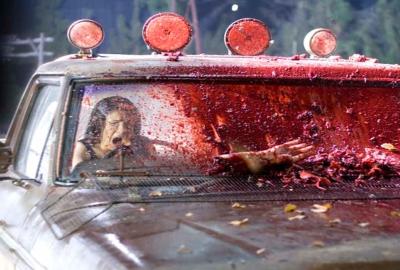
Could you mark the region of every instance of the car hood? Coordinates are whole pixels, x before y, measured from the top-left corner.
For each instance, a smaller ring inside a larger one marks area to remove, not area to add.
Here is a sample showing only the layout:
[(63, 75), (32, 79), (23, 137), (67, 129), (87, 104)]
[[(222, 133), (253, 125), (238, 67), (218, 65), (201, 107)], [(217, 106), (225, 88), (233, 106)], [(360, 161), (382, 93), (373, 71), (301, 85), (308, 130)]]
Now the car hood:
[[(234, 204), (234, 202), (187, 202), (123, 203), (115, 204), (71, 236), (78, 234), (89, 246), (102, 250), (101, 254), (108, 254), (126, 268), (193, 269), (219, 268), (224, 269), (258, 268), (285, 269), (313, 268), (324, 267), (324, 269), (349, 267), (382, 266), (400, 265), (400, 225), (399, 218), (400, 200), (374, 201), (296, 202), (296, 211), (284, 212), (286, 202), (258, 202)], [(324, 213), (316, 213), (311, 210), (314, 203), (322, 204), (330, 203), (332, 207)]]

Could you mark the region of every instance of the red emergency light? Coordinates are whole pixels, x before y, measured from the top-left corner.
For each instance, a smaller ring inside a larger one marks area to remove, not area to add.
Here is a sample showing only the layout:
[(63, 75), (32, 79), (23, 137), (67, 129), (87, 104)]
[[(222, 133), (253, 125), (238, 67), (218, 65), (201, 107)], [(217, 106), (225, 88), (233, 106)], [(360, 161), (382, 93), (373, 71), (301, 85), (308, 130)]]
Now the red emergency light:
[(102, 27), (98, 22), (88, 19), (84, 19), (73, 22), (68, 29), (67, 33), (69, 42), (76, 47), (80, 49), (84, 52), (92, 49), (97, 47), (101, 44), (104, 39), (104, 33)]
[(258, 55), (262, 54), (269, 46), (271, 41), (271, 35), (269, 30), (267, 26), (261, 21), (256, 19), (250, 18), (244, 18), (236, 21), (231, 24), (227, 29), (225, 33), (225, 44), (228, 49), (232, 54), (249, 56)]
[(337, 43), (335, 34), (329, 29), (322, 28), (318, 28), (311, 31), (305, 36), (304, 41), (304, 46), (307, 52), (313, 56), (324, 57), (328, 56), (334, 52), (336, 48)]
[(142, 35), (144, 40), (148, 47), (157, 52), (176, 52), (181, 50), (190, 42), (192, 33), (192, 28), (188, 22), (185, 18), (177, 14), (169, 12), (165, 12), (163, 13), (155, 14), (146, 21), (143, 27)]

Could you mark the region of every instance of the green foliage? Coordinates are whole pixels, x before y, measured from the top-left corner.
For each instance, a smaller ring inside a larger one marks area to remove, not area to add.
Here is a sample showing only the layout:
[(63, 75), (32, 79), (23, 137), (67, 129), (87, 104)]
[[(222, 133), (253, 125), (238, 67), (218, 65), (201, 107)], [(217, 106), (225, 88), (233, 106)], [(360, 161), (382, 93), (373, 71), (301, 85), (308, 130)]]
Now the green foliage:
[[(247, 17), (253, 17), (264, 21), (269, 27), (275, 42), (266, 53), (274, 55), (291, 55), (305, 52), (303, 45), (303, 38), (310, 30), (320, 27), (331, 28), (336, 33), (338, 40), (337, 54), (347, 57), (355, 53), (365, 54), (370, 57), (376, 57), (382, 62), (399, 63), (400, 37), (400, 25), (397, 18), (400, 13), (400, 0), (378, 0), (374, 3), (362, 5), (360, 9), (356, 9), (353, 0), (272, 0), (266, 1), (256, 0), (252, 1), (238, 0), (196, 0), (201, 36), (204, 52), (210, 54), (223, 54), (227, 52), (223, 40), (224, 33), (229, 24), (240, 18)], [(148, 17), (159, 12), (168, 11), (175, 7), (176, 12), (191, 20), (189, 0), (131, 0), (131, 4), (127, 6), (128, 11), (123, 14), (115, 14), (112, 29), (107, 29), (105, 45), (101, 47), (102, 52), (136, 54), (145, 54), (149, 53), (142, 39), (142, 27)], [(43, 31), (46, 35), (55, 37), (55, 43), (45, 46), (59, 55), (75, 51), (66, 41), (66, 30), (70, 22), (64, 18), (60, 7), (66, 0), (38, 0), (35, 8), (36, 20), (35, 30), (37, 34)], [(96, 10), (82, 7), (79, 12), (86, 17), (96, 16)], [(194, 41), (185, 49), (186, 53), (194, 53)], [(232, 12), (231, 7), (233, 3), (239, 4), (238, 12)]]
[[(116, 16), (116, 31), (113, 31), (110, 33), (111, 37), (111, 52), (116, 53), (132, 53), (133, 43), (132, 35), (132, 31), (129, 25), (126, 20), (125, 16), (124, 16), (120, 14)], [(115, 51), (113, 51), (113, 48), (115, 48)]]
[(204, 46), (204, 50), (205, 52), (209, 52), (211, 54), (226, 54), (228, 51), (224, 44), (224, 34), (226, 30), (226, 29), (232, 21), (233, 20), (229, 20), (229, 16), (225, 14), (219, 18), (221, 22), (217, 25), (216, 26), (214, 31), (208, 31), (203, 35), (204, 43), (203, 41)]
[(132, 0), (132, 7), (131, 18), (129, 21), (124, 15), (120, 14), (116, 17), (116, 24), (115, 29), (111, 35), (112, 39), (109, 52), (114, 53), (137, 54), (143, 54), (148, 52), (142, 38), (142, 28), (145, 21), (141, 16), (143, 13), (154, 14), (169, 10), (169, 1), (165, 0)]
[[(322, 27), (331, 29), (335, 32), (339, 39), (347, 34), (346, 28), (352, 21), (353, 16), (351, 8), (349, 4), (346, 0), (326, 0), (322, 1), (318, 0), (300, 0), (295, 3), (296, 7), (293, 11), (292, 16), (289, 16), (289, 20), (283, 21), (276, 33), (277, 33), (276, 40), (279, 45), (280, 54), (288, 55), (300, 53), (304, 53), (303, 40), (306, 34), (313, 29)], [(338, 51), (342, 50), (340, 47)]]
[(146, 7), (151, 14), (154, 14), (159, 12), (168, 11), (170, 7), (170, 1), (166, 0), (148, 0), (144, 2), (146, 3)]
[(34, 27), (35, 32), (39, 37), (39, 33), (43, 32), (47, 36), (54, 37), (54, 42), (45, 45), (45, 48), (50, 51), (54, 52), (55, 57), (63, 55), (71, 51), (72, 49), (67, 41), (66, 35), (67, 29), (70, 23), (63, 17), (59, 8), (62, 3), (62, 0), (55, 0), (51, 1), (43, 0), (38, 0), (34, 10), (36, 19), (36, 23)]
[(337, 36), (338, 42), (338, 46), (335, 53), (347, 57), (355, 53), (365, 54), (370, 57), (378, 58), (381, 62), (394, 63), (400, 63), (400, 58), (399, 54), (400, 46), (399, 40), (400, 34), (400, 26), (398, 23), (397, 18), (400, 11), (400, 1), (392, 0), (377, 0), (376, 4), (360, 10), (357, 10), (351, 6), (349, 0), (300, 0), (292, 3), (295, 8), (291, 9), (290, 15), (286, 16), (287, 20), (281, 20), (277, 29), (275, 24), (271, 24), (273, 37), (276, 42), (268, 52), (268, 54), (290, 55), (305, 52), (302, 44), (304, 36), (311, 30), (315, 28), (324, 27), (332, 29)]
[(379, 26), (378, 31), (376, 34), (376, 38), (381, 44), (380, 57), (383, 61), (390, 62), (395, 62), (399, 63), (400, 61), (399, 53), (400, 49), (400, 27), (398, 19), (398, 15), (400, 12), (400, 6), (399, 1), (395, 0), (378, 0), (376, 11), (377, 11)]

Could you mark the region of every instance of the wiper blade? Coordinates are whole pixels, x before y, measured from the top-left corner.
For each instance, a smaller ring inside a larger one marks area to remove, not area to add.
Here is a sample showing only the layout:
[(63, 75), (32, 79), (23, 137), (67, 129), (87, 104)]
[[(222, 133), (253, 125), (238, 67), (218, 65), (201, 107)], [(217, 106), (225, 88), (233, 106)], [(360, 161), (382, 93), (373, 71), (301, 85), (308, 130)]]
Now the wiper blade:
[(146, 171), (142, 171), (132, 170), (129, 171), (125, 170), (96, 170), (98, 171), (94, 172), (94, 175), (98, 177), (115, 177), (134, 176), (151, 176), (150, 172)]
[[(181, 175), (159, 174), (155, 174), (145, 171), (125, 171), (121, 173), (121, 171), (99, 171), (95, 173), (89, 172), (81, 172), (80, 176), (82, 180), (91, 180), (95, 186), (101, 189), (126, 188), (135, 187), (177, 186), (189, 186), (195, 188), (201, 187), (207, 183), (211, 184), (216, 183), (217, 179), (206, 177), (203, 175)], [(106, 179), (100, 179), (96, 177), (113, 177)]]

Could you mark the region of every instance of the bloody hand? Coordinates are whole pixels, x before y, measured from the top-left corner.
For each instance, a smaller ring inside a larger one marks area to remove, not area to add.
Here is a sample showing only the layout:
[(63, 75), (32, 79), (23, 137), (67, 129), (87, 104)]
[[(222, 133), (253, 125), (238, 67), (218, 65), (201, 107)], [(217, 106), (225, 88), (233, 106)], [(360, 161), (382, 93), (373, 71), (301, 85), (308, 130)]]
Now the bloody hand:
[(259, 151), (239, 152), (221, 155), (215, 157), (219, 165), (223, 164), (231, 168), (229, 169), (234, 169), (235, 164), (240, 164), (236, 161), (240, 160), (243, 161), (247, 168), (249, 170), (253, 173), (257, 173), (264, 169), (264, 168), (277, 166), (282, 165), (291, 165), (312, 155), (315, 148), (304, 143), (300, 143), (300, 139), (296, 139), (273, 147), (265, 150)]

